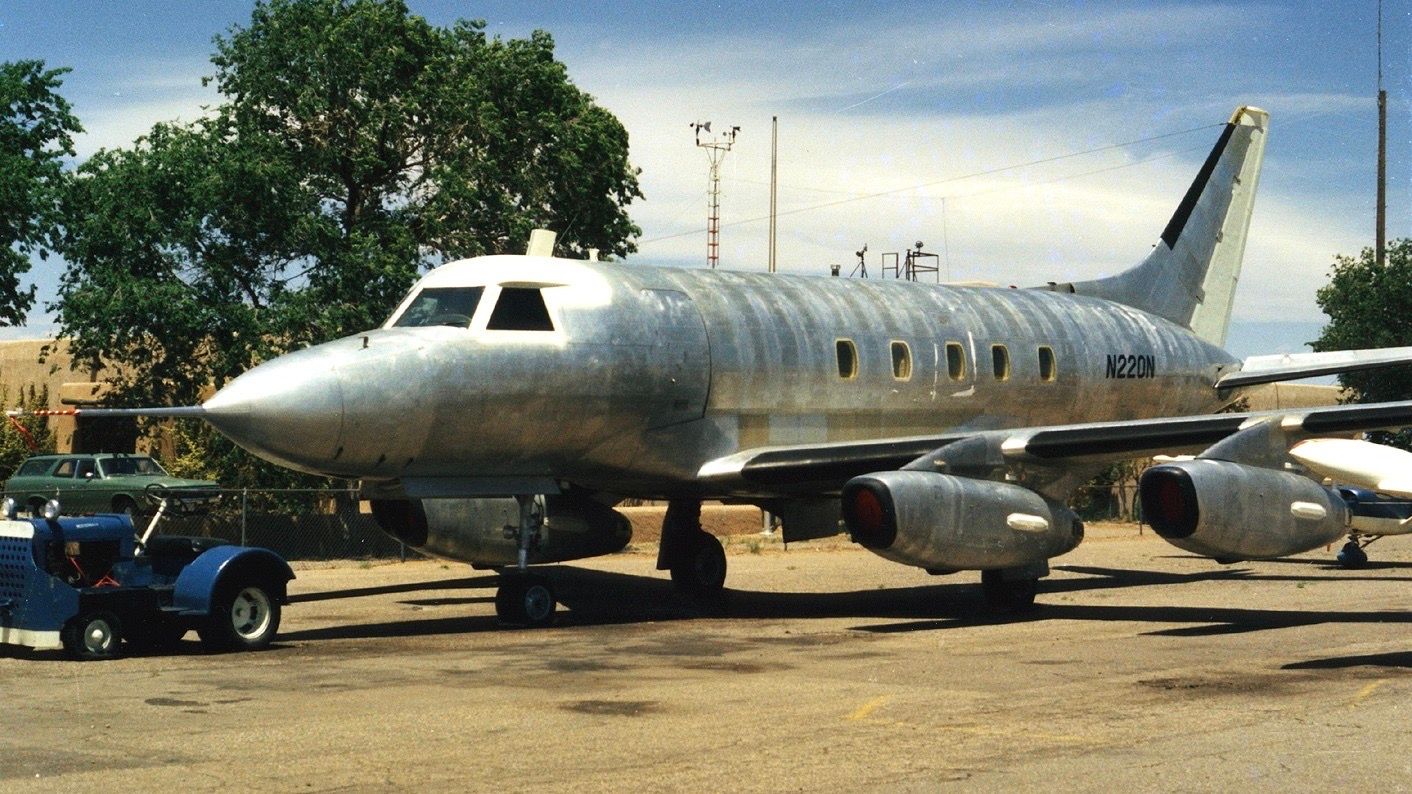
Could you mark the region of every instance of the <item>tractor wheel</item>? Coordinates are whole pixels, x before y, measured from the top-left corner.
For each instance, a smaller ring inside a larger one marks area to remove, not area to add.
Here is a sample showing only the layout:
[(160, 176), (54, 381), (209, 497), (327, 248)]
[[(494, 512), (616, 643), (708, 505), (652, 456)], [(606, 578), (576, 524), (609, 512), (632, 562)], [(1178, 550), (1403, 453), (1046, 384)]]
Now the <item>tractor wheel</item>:
[(263, 649), (271, 643), (278, 629), (281, 614), (280, 606), (266, 586), (259, 581), (238, 581), (222, 587), (213, 601), (210, 615), (205, 623), (196, 630), (207, 649), (217, 651), (246, 651)]
[(118, 619), (110, 612), (92, 612), (77, 616), (64, 625), (60, 633), (62, 645), (71, 658), (82, 660), (106, 660), (115, 658), (121, 653), (122, 633)]

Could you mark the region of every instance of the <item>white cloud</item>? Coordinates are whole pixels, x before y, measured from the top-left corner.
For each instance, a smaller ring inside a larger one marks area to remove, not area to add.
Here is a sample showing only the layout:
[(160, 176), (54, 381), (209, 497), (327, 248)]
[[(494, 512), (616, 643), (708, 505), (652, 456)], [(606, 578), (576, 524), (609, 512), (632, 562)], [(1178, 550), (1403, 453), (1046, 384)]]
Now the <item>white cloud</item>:
[[(1327, 118), (1359, 109), (1368, 100), (1337, 93), (1291, 90), (1287, 79), (1232, 74), (1241, 62), (1184, 64), (1218, 54), (1221, 37), (1271, 11), (1205, 5), (1136, 10), (1063, 11), (1050, 17), (881, 23), (862, 36), (853, 28), (823, 29), (805, 38), (765, 33), (721, 39), (678, 37), (582, 62), (569, 55), (571, 75), (623, 121), (631, 134), (633, 162), (643, 169), (644, 200), (632, 209), (645, 234), (636, 262), (704, 263), (707, 158), (693, 146), (688, 122), (706, 119), (743, 128), (724, 170), (722, 265), (734, 269), (763, 269), (766, 258), (767, 223), (741, 221), (768, 214), (769, 115), (780, 106), (780, 263), (784, 270), (825, 275), (831, 262), (851, 270), (854, 251), (868, 242), (871, 256), (924, 240), (929, 250), (948, 253), (953, 277), (1022, 284), (1098, 276), (1134, 264), (1148, 252), (1235, 105), (1248, 101), (1272, 111), (1273, 133), (1234, 315), (1240, 320), (1319, 319), (1313, 296), (1335, 252), (1353, 252), (1366, 243), (1358, 222), (1327, 210), (1350, 204), (1336, 184), (1310, 185), (1267, 177), (1272, 166), (1300, 169), (1301, 132)], [(1209, 130), (1001, 173), (932, 185), (940, 180), (1209, 124)], [(981, 100), (926, 106), (918, 103), (932, 92), (963, 98), (972, 90), (1022, 91), (1021, 100), (996, 108)], [(791, 210), (917, 185), (929, 187), (792, 214)], [(1112, 97), (1089, 89), (1105, 77), (1122, 78)], [(1182, 85), (1187, 69), (1208, 82)]]

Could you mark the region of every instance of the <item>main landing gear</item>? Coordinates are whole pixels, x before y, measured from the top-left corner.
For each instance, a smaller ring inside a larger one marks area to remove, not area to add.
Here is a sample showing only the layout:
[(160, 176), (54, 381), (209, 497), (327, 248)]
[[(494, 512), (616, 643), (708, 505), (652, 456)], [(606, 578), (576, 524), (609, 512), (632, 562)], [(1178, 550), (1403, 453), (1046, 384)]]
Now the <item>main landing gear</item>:
[(514, 532), (518, 548), (517, 566), (501, 571), (501, 583), (495, 598), (496, 614), (502, 623), (533, 628), (549, 626), (553, 623), (557, 602), (553, 587), (546, 576), (530, 573), (528, 569), (528, 554), (537, 542), (544, 519), (541, 505), (533, 495), (516, 496), (519, 508), (519, 527), (507, 527), (507, 534)]
[(669, 570), (673, 582), (679, 591), (694, 597), (707, 598), (719, 595), (723, 591), (727, 570), (727, 563), (723, 548), (719, 540), (702, 529), (700, 523), (700, 501), (670, 501), (663, 523), (657, 568)]
[(1356, 534), (1350, 534), (1347, 542), (1336, 556), (1337, 562), (1343, 567), (1349, 569), (1360, 568), (1368, 562), (1368, 556), (1365, 550), (1367, 546), (1383, 536), (1372, 536), (1365, 539)]
[(1018, 568), (982, 570), (982, 589), (985, 600), (988, 605), (999, 610), (1009, 612), (1022, 612), (1033, 608), (1038, 589), (1038, 580), (1049, 573), (1047, 563), (1041, 565)]

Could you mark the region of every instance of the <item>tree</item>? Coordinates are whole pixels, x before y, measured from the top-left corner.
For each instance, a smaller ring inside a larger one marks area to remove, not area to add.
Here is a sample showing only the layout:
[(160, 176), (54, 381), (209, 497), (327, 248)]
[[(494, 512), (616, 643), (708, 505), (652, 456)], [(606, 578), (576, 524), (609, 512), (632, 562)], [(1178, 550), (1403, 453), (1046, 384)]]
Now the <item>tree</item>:
[(62, 158), (74, 155), (72, 135), (82, 131), (77, 119), (70, 112), (70, 104), (57, 93), (66, 69), (45, 70), (43, 61), (0, 62), (0, 326), (22, 324), (34, 300), (34, 287), (21, 288), (20, 277), (29, 270), (31, 254), (46, 258), (54, 243), (58, 222), (58, 200), (64, 177)]
[[(638, 233), (625, 208), (640, 193), (622, 124), (571, 83), (547, 33), (537, 32), (525, 41), (487, 38), (479, 21), (435, 28), (397, 2), (374, 0), (270, 0), (256, 4), (249, 26), (216, 39), (214, 83), (226, 100), (197, 124), (160, 124), (130, 149), (100, 152), (78, 169), (66, 199), (63, 254), (70, 264), (60, 287), (57, 318), (76, 360), (101, 359), (113, 365), (117, 399), (132, 404), (190, 403), (256, 363), (277, 353), (365, 330), (381, 322), (422, 270), (450, 258), (521, 251), (533, 227), (556, 229), (565, 253), (582, 256), (589, 247), (624, 256)], [(226, 473), (245, 482), (252, 478), (244, 463), (230, 461)], [(192, 433), (193, 443), (218, 444), (210, 434)]]
[[(1373, 248), (1365, 248), (1357, 259), (1341, 255), (1336, 257), (1328, 283), (1316, 292), (1316, 301), (1330, 320), (1311, 345), (1315, 351), (1404, 346), (1412, 345), (1412, 237), (1388, 242), (1384, 267), (1378, 268)], [(1399, 366), (1339, 375), (1340, 384), (1350, 393), (1349, 402), (1379, 402), (1412, 399), (1412, 370)], [(1412, 432), (1405, 428), (1396, 433), (1378, 432), (1369, 434), (1370, 440), (1412, 450)]]
[[(31, 413), (20, 417), (0, 419), (0, 480), (8, 479), (23, 461), (32, 455), (54, 452), (55, 437), (45, 418), (35, 416)], [(31, 385), (27, 388), (20, 388), (12, 400), (7, 388), (0, 386), (0, 411), (16, 408), (26, 411), (48, 408), (49, 395), (47, 388), (37, 389)]]
[[(1315, 351), (1404, 346), (1412, 345), (1412, 238), (1391, 241), (1387, 246), (1385, 266), (1378, 268), (1372, 248), (1365, 248), (1357, 258), (1340, 255), (1335, 258), (1328, 283), (1316, 292), (1316, 301), (1330, 320), (1311, 346)], [(1412, 372), (1404, 366), (1339, 375), (1340, 384), (1350, 391), (1354, 402), (1380, 402), (1412, 398)]]

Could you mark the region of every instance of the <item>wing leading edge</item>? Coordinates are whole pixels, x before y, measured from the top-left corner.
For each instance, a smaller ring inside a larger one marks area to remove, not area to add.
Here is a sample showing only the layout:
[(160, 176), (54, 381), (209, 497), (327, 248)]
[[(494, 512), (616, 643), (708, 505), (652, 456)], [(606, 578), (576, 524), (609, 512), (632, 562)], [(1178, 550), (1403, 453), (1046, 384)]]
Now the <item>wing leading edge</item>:
[(1240, 414), (1220, 414), (967, 432), (931, 437), (915, 437), (829, 444), (781, 446), (752, 449), (708, 462), (697, 472), (700, 481), (732, 493), (757, 495), (808, 490), (836, 490), (853, 477), (884, 470), (918, 467), (941, 453), (947, 446), (975, 439), (1000, 452), (1001, 463), (1061, 466), (1067, 463), (1101, 463), (1160, 454), (1195, 454), (1245, 428), (1275, 419), (1290, 441), (1302, 438), (1412, 425), (1412, 401)]

